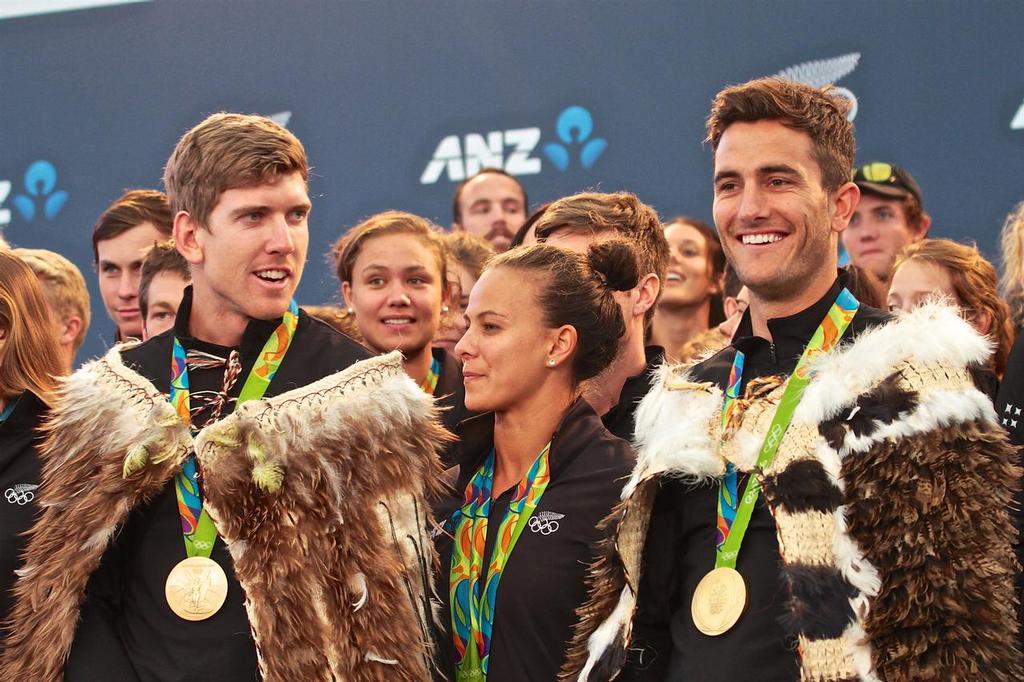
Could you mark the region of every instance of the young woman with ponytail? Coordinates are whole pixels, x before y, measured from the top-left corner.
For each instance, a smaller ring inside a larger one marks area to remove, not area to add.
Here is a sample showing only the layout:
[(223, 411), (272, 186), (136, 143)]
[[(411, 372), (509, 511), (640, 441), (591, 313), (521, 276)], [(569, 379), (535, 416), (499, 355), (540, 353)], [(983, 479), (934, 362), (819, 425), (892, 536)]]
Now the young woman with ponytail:
[(580, 383), (595, 376), (612, 361), (626, 325), (612, 292), (635, 288), (639, 276), (636, 257), (629, 243), (614, 239), (592, 245), (584, 256), (544, 244), (512, 250), (490, 260), (472, 292), (467, 310), (468, 331), (454, 350), (463, 363), (467, 408), (482, 414), (462, 423), (454, 511), (442, 517), (444, 532), (438, 534), (441, 574), (438, 584), (446, 605), (442, 620), (450, 631), (439, 637), (440, 669), (450, 680), (527, 681), (556, 679), (586, 589), (584, 576), (604, 533), (596, 526), (613, 508), (635, 459), (627, 443), (610, 435), (593, 409), (580, 396)]

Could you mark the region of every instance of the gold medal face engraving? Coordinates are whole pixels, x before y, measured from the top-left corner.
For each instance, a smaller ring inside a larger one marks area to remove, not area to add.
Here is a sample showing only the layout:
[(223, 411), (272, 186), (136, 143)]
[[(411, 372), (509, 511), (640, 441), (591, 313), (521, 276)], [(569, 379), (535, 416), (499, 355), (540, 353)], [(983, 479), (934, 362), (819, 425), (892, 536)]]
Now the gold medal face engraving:
[(215, 614), (225, 602), (228, 588), (227, 578), (221, 566), (207, 557), (189, 557), (178, 563), (169, 574), (165, 586), (165, 596), (171, 610), (182, 619), (193, 621), (205, 620)]
[(745, 584), (741, 575), (734, 569), (726, 567), (719, 567), (706, 574), (697, 586), (692, 599), (691, 612), (693, 620), (699, 631), (708, 636), (718, 636), (732, 628), (740, 618), (745, 608), (747, 598)]

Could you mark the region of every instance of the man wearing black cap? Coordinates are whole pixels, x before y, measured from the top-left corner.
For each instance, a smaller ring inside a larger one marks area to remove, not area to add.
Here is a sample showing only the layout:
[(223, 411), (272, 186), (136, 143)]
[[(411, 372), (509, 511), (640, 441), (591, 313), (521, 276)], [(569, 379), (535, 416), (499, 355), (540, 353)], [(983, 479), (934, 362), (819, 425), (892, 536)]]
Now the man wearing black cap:
[(854, 265), (872, 271), (887, 287), (897, 253), (906, 245), (925, 238), (931, 223), (931, 217), (924, 211), (920, 188), (912, 176), (904, 169), (886, 162), (872, 162), (855, 169), (853, 180), (861, 190), (860, 200), (846, 230), (842, 235), (842, 242)]

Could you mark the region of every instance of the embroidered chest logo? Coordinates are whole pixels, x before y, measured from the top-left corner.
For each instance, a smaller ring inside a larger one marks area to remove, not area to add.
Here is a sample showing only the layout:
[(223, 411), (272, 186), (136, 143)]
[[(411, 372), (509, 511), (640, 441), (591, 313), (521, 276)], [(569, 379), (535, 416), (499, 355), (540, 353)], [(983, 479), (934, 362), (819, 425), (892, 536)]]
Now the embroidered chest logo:
[(16, 484), (5, 491), (5, 499), (12, 504), (24, 505), (33, 501), (35, 497), (35, 491), (39, 485), (31, 484)]
[(1004, 427), (1013, 428), (1017, 428), (1018, 422), (1020, 419), (1022, 411), (1021, 407), (1010, 403), (1006, 403), (1001, 422)]
[(536, 514), (530, 519), (528, 524), (531, 531), (535, 533), (539, 533), (543, 535), (549, 535), (555, 532), (559, 529), (559, 524), (558, 520), (564, 518), (564, 514), (548, 511), (543, 511)]

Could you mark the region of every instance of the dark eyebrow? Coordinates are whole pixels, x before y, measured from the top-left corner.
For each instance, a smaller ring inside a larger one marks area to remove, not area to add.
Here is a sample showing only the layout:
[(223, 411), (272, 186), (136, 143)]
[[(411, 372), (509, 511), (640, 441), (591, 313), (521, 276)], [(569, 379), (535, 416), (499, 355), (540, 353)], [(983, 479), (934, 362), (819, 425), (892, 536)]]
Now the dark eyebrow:
[(100, 260), (98, 265), (100, 269), (103, 269), (111, 267), (120, 268), (120, 266), (113, 262), (108, 260)]
[(722, 180), (727, 179), (734, 179), (739, 177), (739, 173), (735, 171), (726, 170), (716, 172), (713, 178), (713, 183), (716, 184)]
[(477, 317), (483, 317), (488, 315), (502, 318), (506, 318), (509, 316), (497, 312), (492, 310), (486, 310), (478, 313)]
[(758, 173), (762, 175), (777, 174), (799, 175), (800, 173), (794, 167), (784, 164), (763, 166), (758, 169)]

